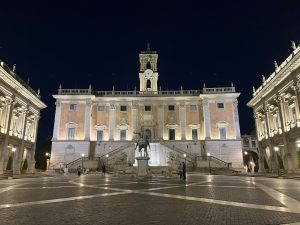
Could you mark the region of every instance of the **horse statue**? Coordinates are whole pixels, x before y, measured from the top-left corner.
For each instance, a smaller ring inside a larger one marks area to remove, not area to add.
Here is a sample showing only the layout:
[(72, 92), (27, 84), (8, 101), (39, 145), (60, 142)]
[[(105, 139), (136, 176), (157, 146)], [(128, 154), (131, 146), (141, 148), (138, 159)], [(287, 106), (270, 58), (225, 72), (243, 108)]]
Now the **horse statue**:
[(139, 138), (137, 140), (135, 150), (138, 146), (139, 152), (141, 155), (141, 150), (144, 149), (144, 156), (147, 157), (148, 157), (147, 147), (148, 149), (148, 146), (150, 150), (149, 138), (150, 140), (150, 134), (149, 136), (148, 132), (144, 131), (143, 128), (142, 128), (140, 132), (134, 134), (138, 134), (139, 136)]

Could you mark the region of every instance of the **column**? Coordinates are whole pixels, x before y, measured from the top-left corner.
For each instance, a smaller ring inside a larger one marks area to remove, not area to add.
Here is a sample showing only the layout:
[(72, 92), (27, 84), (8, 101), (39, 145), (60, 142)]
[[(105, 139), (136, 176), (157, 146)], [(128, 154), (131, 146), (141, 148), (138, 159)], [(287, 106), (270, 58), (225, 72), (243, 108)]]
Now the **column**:
[(132, 103), (131, 110), (131, 119), (132, 135), (132, 140), (133, 140), (135, 136), (134, 132), (136, 132), (137, 118), (137, 107), (136, 103)]
[(164, 128), (164, 105), (160, 104), (158, 106), (157, 114), (158, 112), (157, 116), (158, 120), (158, 138), (162, 140), (163, 140)]
[(267, 107), (266, 105), (264, 109), (265, 115), (265, 120), (267, 129), (267, 133), (269, 138), (271, 137), (271, 124), (269, 112), (270, 112), (269, 105)]
[(205, 100), (204, 98), (203, 103), (203, 109), (204, 123), (205, 139), (211, 139), (211, 126), (210, 122), (211, 124), (210, 115), (209, 104), (208, 100)]
[(264, 105), (263, 109), (265, 117), (265, 121), (266, 127), (268, 138), (268, 145), (270, 150), (271, 168), (272, 172), (277, 172), (278, 168), (278, 162), (277, 158), (275, 154), (277, 154), (274, 149), (273, 141), (272, 140), (270, 135), (269, 118), (269, 107), (268, 105)]
[(9, 112), (6, 114), (7, 118), (7, 125), (6, 134), (4, 140), (2, 144), (2, 149), (0, 157), (0, 174), (3, 174), (3, 170), (6, 169), (4, 164), (6, 164), (8, 158), (6, 152), (7, 154), (8, 148), (7, 149), (9, 138), (9, 133), (12, 116), (12, 114), (14, 107), (15, 102), (14, 101), (14, 97), (10, 98), (12, 99), (8, 99), (8, 106)]
[(30, 157), (28, 161), (28, 171), (29, 173), (33, 173), (34, 167), (36, 162), (35, 159), (36, 142), (37, 140), (37, 133), (39, 122), (40, 116), (36, 114), (35, 117), (34, 122), (35, 120), (34, 131), (34, 139), (31, 141), (34, 141), (33, 147), (30, 152)]
[(92, 103), (89, 99), (86, 103), (85, 109), (85, 113), (84, 130), (84, 137), (85, 137), (84, 139), (88, 141), (90, 140), (90, 135), (91, 137), (90, 133), (91, 129), (90, 131), (91, 123), (91, 111)]
[(3, 123), (4, 131), (3, 133), (6, 133), (8, 129), (8, 124), (10, 116), (9, 111), (10, 113), (11, 106), (10, 101), (11, 101), (10, 99), (6, 99), (5, 111), (5, 115)]
[(186, 108), (184, 104), (185, 103), (183, 103), (179, 105), (179, 118), (180, 122), (181, 134), (181, 140), (186, 140)]
[(5, 127), (6, 129), (5, 125), (6, 127), (6, 116), (8, 108), (7, 104), (5, 102), (5, 104), (0, 107), (2, 107), (2, 111), (0, 121), (1, 133), (5, 133), (6, 132)]
[(298, 85), (293, 85), (292, 88), (293, 89), (295, 94), (294, 99), (295, 108), (296, 114), (296, 123), (297, 127), (300, 127), (300, 114), (299, 110), (300, 102), (299, 103), (300, 99), (300, 95), (299, 90), (298, 83), (300, 87), (300, 84), (298, 81), (297, 84)]
[(114, 140), (115, 124), (116, 114), (115, 110), (115, 106), (114, 104), (110, 104), (109, 117), (109, 140)]
[(56, 105), (55, 117), (54, 124), (53, 136), (53, 140), (58, 140), (59, 138), (60, 121), (61, 117), (61, 102), (58, 98), (55, 103)]
[(284, 101), (284, 98), (280, 96), (278, 99), (279, 99), (280, 110), (279, 111), (281, 114), (282, 118), (282, 122), (283, 130), (286, 131), (287, 131), (287, 122), (288, 118), (286, 118), (287, 114), (286, 116)]
[(239, 139), (241, 138), (240, 131), (239, 119), (238, 108), (238, 101), (236, 100), (237, 101), (233, 101), (233, 109), (234, 125), (235, 130), (236, 138)]
[(37, 135), (38, 123), (39, 119), (39, 115), (35, 114), (34, 117), (34, 123), (32, 135), (32, 142), (36, 142)]
[(258, 121), (258, 115), (259, 114), (255, 113), (253, 115), (255, 121), (256, 135), (258, 140), (260, 140), (260, 133)]
[(16, 168), (16, 172), (18, 175), (21, 171), (19, 170), (21, 170), (22, 162), (23, 159), (22, 159), (24, 151), (24, 142), (25, 134), (27, 123), (27, 117), (29, 112), (28, 110), (28, 106), (27, 109), (23, 111), (24, 116), (24, 120), (23, 120), (24, 122), (22, 128), (22, 138), (20, 146), (20, 150), (19, 148), (18, 151), (19, 155), (18, 153), (17, 163), (18, 161), (17, 165), (20, 165)]

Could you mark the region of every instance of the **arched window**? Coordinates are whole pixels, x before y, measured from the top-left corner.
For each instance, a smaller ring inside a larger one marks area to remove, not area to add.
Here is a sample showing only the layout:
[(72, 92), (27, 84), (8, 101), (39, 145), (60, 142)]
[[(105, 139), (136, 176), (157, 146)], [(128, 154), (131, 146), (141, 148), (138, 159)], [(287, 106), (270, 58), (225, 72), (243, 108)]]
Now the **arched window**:
[(147, 88), (151, 88), (151, 81), (149, 80), (147, 80), (146, 86)]
[(148, 61), (146, 65), (146, 69), (151, 69), (151, 63)]

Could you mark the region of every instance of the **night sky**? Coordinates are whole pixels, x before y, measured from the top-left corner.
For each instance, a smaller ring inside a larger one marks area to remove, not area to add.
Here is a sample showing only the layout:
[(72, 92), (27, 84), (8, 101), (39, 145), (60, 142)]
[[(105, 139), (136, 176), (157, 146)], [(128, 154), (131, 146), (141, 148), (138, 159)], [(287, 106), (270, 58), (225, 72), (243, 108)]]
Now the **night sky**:
[(178, 90), (182, 84), (184, 89), (202, 89), (204, 82), (206, 87), (227, 86), (232, 82), (240, 94), (239, 101), (239, 110), (241, 130), (242, 134), (248, 133), (254, 126), (252, 110), (245, 105), (252, 97), (252, 86), (258, 87), (261, 83), (261, 75), (269, 76), (274, 70), (274, 59), (280, 64), (291, 52), (291, 39), (300, 44), (299, 14), (300, 2), (296, 0), (268, 1), (210, 1), (206, 4), (198, 1), (64, 1), (4, 1), (0, 2), (0, 58), (10, 65), (17, 64), (17, 72), (26, 82), (29, 77), (31, 87), (36, 90), (40, 88), (43, 101), (47, 104), (48, 108), (41, 111), (38, 140), (40, 144), (47, 137), (51, 138), (54, 123), (55, 103), (51, 95), (56, 94), (60, 83), (63, 88), (87, 88), (91, 82), (93, 90), (111, 90), (114, 85), (116, 90), (133, 90), (135, 86), (139, 87), (138, 73), (139, 69), (139, 52), (146, 49), (147, 42), (151, 42), (151, 50), (156, 50), (159, 55), (158, 63), (159, 85), (163, 89)]

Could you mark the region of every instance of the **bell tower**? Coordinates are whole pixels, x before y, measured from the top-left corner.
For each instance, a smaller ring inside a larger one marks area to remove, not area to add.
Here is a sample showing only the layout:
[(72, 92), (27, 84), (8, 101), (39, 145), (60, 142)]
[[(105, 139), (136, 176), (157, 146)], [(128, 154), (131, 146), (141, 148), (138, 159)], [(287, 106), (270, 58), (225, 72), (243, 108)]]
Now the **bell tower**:
[(150, 94), (157, 94), (157, 83), (158, 79), (157, 64), (158, 55), (156, 51), (151, 51), (150, 49), (150, 45), (148, 42), (147, 46), (147, 50), (145, 51), (141, 51), (140, 55), (139, 53), (140, 67), (139, 77), (140, 83), (140, 91), (152, 93)]

